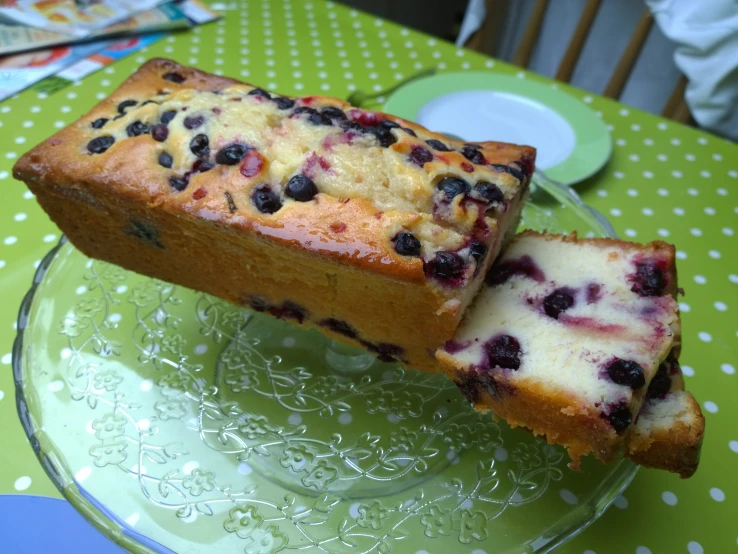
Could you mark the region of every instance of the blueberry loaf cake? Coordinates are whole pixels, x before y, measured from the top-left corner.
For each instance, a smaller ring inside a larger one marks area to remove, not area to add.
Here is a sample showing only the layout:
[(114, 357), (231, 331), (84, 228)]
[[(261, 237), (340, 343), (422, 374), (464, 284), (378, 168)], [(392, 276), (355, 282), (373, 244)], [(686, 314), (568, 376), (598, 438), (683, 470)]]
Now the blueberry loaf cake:
[(680, 322), (676, 298), (677, 288), (673, 246), (660, 242), (641, 245), (609, 239), (585, 239), (527, 232), (517, 236), (486, 277), (486, 285), (469, 309), (453, 340), (446, 342), (436, 354), (446, 373), (456, 382), (463, 394), (481, 410), (490, 409), (513, 426), (522, 426), (567, 447), (575, 469), (580, 456), (592, 453), (606, 463), (622, 452), (650, 385), (664, 361), (678, 356), (680, 344)]
[(683, 479), (692, 476), (698, 467), (705, 426), (704, 418), (700, 406), (691, 394), (684, 390), (683, 376), (677, 360), (669, 357), (659, 368), (648, 387), (647, 398), (641, 408), (628, 440), (626, 454), (637, 463), (646, 467), (668, 470), (679, 474)]
[(160, 59), (149, 61), (87, 115), (25, 154), (14, 167), (14, 176), (26, 182), (48, 214), (81, 252), (142, 273), (208, 293), (301, 324), (314, 325), (333, 337), (364, 347), (382, 358), (429, 371), (439, 371), (434, 351), (451, 336), (504, 242), (514, 234), (535, 162), (534, 148), (493, 142), (462, 143), (393, 116), (354, 108), (341, 100), (323, 97), (290, 98)]

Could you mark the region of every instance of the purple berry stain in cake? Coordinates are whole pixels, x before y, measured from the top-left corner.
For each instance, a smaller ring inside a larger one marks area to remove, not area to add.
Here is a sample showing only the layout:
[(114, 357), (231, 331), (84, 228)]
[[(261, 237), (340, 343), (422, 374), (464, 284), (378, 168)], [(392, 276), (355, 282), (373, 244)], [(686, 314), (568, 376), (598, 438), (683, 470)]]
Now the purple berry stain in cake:
[(319, 321), (319, 325), (323, 326), (338, 334), (354, 339), (358, 337), (358, 332), (349, 324), (341, 320), (334, 318), (330, 318)]
[(586, 300), (587, 304), (592, 304), (597, 302), (601, 299), (603, 295), (602, 290), (602, 285), (595, 283), (591, 283), (585, 288), (586, 294)]
[(176, 116), (177, 113), (176, 110), (169, 110), (164, 112), (163, 112), (160, 118), (160, 122), (166, 125), (166, 124), (170, 123), (172, 119)]
[(555, 290), (544, 298), (542, 305), (544, 313), (548, 316), (554, 319), (558, 319), (560, 314), (574, 306), (575, 302), (575, 290), (568, 287), (562, 287)]
[(306, 319), (308, 314), (306, 309), (299, 305), (290, 301), (284, 301), (281, 306), (273, 306), (268, 308), (267, 311), (272, 315), (280, 319), (291, 319), (295, 320), (299, 323), (302, 323)]
[(498, 368), (516, 370), (520, 369), (522, 350), (520, 343), (515, 337), (508, 335), (499, 335), (491, 338), (483, 344), (484, 351), (486, 355), (486, 363), (482, 366), (491, 369)]
[(538, 282), (545, 282), (545, 276), (543, 272), (540, 268), (529, 255), (525, 255), (519, 258), (510, 260), (506, 260), (493, 266), (489, 273), (487, 274), (486, 281), (489, 286), (496, 286), (504, 283), (514, 276), (523, 276), (534, 280)]
[(376, 344), (363, 340), (358, 341), (369, 351), (375, 353), (380, 361), (387, 363), (392, 363), (402, 359), (402, 355), (404, 354), (404, 349), (398, 345), (387, 343), (378, 343)]
[(445, 341), (443, 348), (444, 352), (451, 354), (456, 354), (462, 351), (471, 346), (472, 342), (471, 340), (454, 340)]
[(171, 168), (173, 163), (173, 159), (171, 155), (165, 152), (161, 152), (158, 158), (158, 162), (162, 167), (167, 168)]
[(635, 390), (645, 386), (645, 373), (643, 367), (635, 361), (622, 359), (618, 358), (614, 358), (609, 362), (605, 368), (605, 372), (610, 379), (615, 383), (620, 385), (627, 386)]
[(522, 182), (525, 178), (525, 174), (521, 171), (513, 167), (501, 164), (489, 164), (489, 167), (498, 171), (510, 174), (517, 179)]
[(145, 243), (164, 249), (164, 245), (160, 242), (158, 233), (154, 226), (150, 223), (138, 220), (132, 219), (124, 230), (125, 234), (135, 237)]
[(117, 107), (118, 113), (122, 115), (126, 114), (127, 108), (135, 106), (138, 102), (134, 100), (126, 100), (121, 102), (120, 102)]
[(468, 144), (464, 146), (461, 150), (461, 154), (467, 159), (471, 162), (475, 164), (484, 164), (485, 160), (484, 155), (479, 150), (480, 146)]
[(149, 133), (150, 129), (149, 125), (145, 124), (140, 121), (135, 121), (127, 126), (126, 130), (128, 137), (134, 137)]
[(241, 175), (247, 178), (251, 178), (257, 175), (262, 171), (264, 164), (264, 158), (254, 149), (248, 151), (244, 157), (240, 170)]
[(631, 291), (641, 296), (647, 297), (663, 295), (667, 283), (663, 268), (658, 266), (665, 265), (664, 263), (656, 260), (649, 260), (635, 263), (636, 269), (635, 274), (628, 275), (628, 279), (633, 283)]
[(248, 297), (247, 301), (250, 307), (254, 310), (258, 312), (264, 312), (270, 309), (271, 305), (264, 297), (254, 295)]

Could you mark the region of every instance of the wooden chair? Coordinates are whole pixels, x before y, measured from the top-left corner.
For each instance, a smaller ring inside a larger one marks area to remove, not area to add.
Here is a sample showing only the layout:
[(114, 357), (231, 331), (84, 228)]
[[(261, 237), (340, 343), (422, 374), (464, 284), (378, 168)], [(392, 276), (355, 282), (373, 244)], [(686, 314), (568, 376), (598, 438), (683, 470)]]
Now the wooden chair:
[[(644, 45), (653, 24), (653, 18), (648, 9), (645, 8), (627, 45), (603, 93), (604, 96), (615, 99), (620, 97)], [(555, 75), (556, 80), (569, 82), (573, 74), (583, 48), (601, 4), (601, 0), (588, 0)], [(536, 0), (522, 38), (512, 58), (514, 64), (527, 68), (538, 39), (548, 4), (548, 0)], [(694, 123), (684, 98), (687, 81), (683, 75), (676, 85), (660, 115), (681, 123)], [(489, 36), (492, 31), (492, 21), (501, 19), (500, 1), (486, 0), (487, 17), (483, 26), (467, 41), (466, 47), (481, 51), (491, 51)]]

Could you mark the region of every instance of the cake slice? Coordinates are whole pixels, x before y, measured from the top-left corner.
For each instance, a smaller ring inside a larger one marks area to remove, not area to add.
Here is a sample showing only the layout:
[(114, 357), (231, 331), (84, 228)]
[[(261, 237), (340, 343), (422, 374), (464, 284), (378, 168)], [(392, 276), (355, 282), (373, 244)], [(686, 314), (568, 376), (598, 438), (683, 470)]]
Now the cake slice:
[(679, 353), (680, 323), (676, 298), (677, 286), (673, 246), (660, 242), (641, 245), (610, 239), (580, 239), (576, 237), (526, 232), (516, 237), (486, 277), (487, 286), (481, 291), (466, 314), (453, 340), (446, 342), (436, 355), (447, 373), (479, 411), (491, 410), (513, 426), (522, 426), (567, 448), (576, 469), (580, 456), (591, 454), (607, 463), (622, 452), (650, 384), (664, 360)]
[(650, 384), (646, 399), (639, 413), (628, 441), (626, 452), (627, 456), (639, 464), (649, 468), (662, 469), (677, 473), (684, 479), (693, 475), (699, 463), (701, 447), (704, 433), (705, 422), (700, 406), (691, 394), (684, 390), (684, 382), (680, 367), (677, 360), (668, 360), (660, 366)]
[(46, 212), (82, 253), (148, 275), (202, 291), (296, 323), (317, 327), (332, 336), (374, 352), (382, 359), (429, 371), (439, 371), (434, 351), (453, 335), (463, 313), (481, 285), (488, 268), (517, 226), (536, 158), (534, 148), (493, 142), (462, 143), (391, 115), (354, 108), (340, 99), (315, 96), (292, 98), (160, 59), (148, 62), (88, 114), (25, 154), (14, 167), (14, 176), (27, 184)]

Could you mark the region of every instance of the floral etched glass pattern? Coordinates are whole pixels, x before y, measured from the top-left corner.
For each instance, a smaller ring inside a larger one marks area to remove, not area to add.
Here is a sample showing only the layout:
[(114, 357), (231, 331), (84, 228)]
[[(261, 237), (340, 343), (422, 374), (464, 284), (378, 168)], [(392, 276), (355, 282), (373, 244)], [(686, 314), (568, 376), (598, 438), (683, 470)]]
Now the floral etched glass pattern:
[[(66, 497), (106, 534), (133, 551), (187, 552), (196, 545), (204, 550), (252, 554), (290, 551), (335, 553), (512, 552), (549, 550), (593, 520), (632, 479), (636, 467), (626, 460), (607, 467), (587, 459), (581, 472), (569, 471), (564, 450), (474, 411), (445, 376), (409, 371), (376, 361), (363, 372), (340, 372), (325, 361), (329, 342), (322, 335), (230, 305), (218, 299), (88, 259), (64, 241), (42, 262), (34, 285), (22, 305), (14, 359), (20, 418), (44, 467)], [(528, 206), (524, 219), (530, 227), (561, 229), (559, 204)]]

